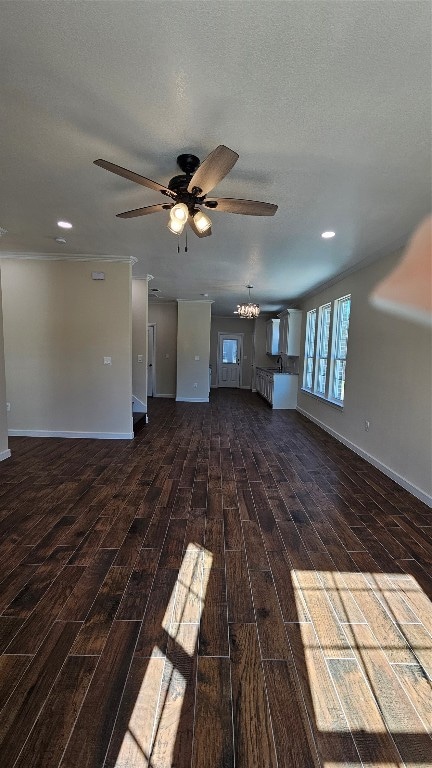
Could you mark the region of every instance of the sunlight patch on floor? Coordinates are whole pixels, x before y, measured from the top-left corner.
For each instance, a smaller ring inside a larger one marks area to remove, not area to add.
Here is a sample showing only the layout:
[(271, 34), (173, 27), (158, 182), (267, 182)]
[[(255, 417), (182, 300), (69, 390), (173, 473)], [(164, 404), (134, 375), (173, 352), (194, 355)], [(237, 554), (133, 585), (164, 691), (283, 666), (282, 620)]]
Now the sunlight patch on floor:
[(162, 625), (167, 634), (167, 650), (163, 656), (153, 654), (148, 660), (148, 666), (137, 697), (134, 703), (132, 714), (115, 764), (117, 768), (171, 768), (175, 758), (176, 743), (181, 719), (187, 720), (188, 712), (194, 705), (194, 699), (189, 693), (194, 687), (188, 685), (195, 670), (194, 657), (198, 640), (200, 618), (204, 606), (207, 587), (212, 561), (212, 553), (197, 544), (190, 543), (187, 548), (165, 614)]
[[(295, 570), (290, 573), (299, 617), (305, 614), (311, 619), (297, 624), (303, 647), (316, 724), (319, 730), (327, 733), (352, 732), (356, 741), (356, 734), (392, 735), (400, 747), (398, 737), (410, 734), (421, 739), (431, 733), (424, 712), (415, 708), (399, 678), (399, 670), (421, 666), (427, 677), (432, 678), (432, 637), (430, 633), (432, 618), (432, 603), (413, 577), (403, 574)], [(378, 762), (380, 767), (394, 768), (402, 763), (391, 761), (387, 763)], [(326, 768), (335, 768), (335, 763), (327, 761)], [(405, 765), (415, 765), (405, 758)]]

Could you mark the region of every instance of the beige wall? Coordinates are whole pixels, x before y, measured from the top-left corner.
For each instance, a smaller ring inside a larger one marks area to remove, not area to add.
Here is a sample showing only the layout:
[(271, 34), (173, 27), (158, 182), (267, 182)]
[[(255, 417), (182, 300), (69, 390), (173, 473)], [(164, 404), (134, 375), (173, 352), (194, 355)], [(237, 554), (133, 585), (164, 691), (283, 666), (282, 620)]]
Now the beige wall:
[(269, 367), (273, 365), (273, 360), (277, 361), (277, 357), (275, 358), (266, 354), (266, 323), (269, 318), (260, 316), (254, 322), (253, 343), (254, 347), (252, 381), (252, 388), (255, 392), (256, 367)]
[[(209, 391), (210, 328), (211, 316), (211, 301), (178, 301), (178, 310), (177, 355), (177, 378), (176, 399), (188, 401), (208, 401)], [(196, 356), (200, 360), (195, 360)]]
[(269, 367), (273, 365), (273, 360), (277, 360), (277, 357), (271, 356), (266, 354), (266, 323), (269, 318), (267, 317), (259, 317), (255, 322), (254, 337), (255, 335), (255, 366), (262, 367)]
[[(12, 434), (58, 434), (106, 437), (124, 437), (132, 434), (131, 402), (132, 398), (131, 373), (131, 266), (127, 263), (32, 260), (18, 259), (2, 261), (3, 303), (6, 380), (7, 399), (11, 404), (9, 427)], [(91, 279), (91, 271), (105, 272), (105, 281), (95, 281)], [(112, 365), (104, 365), (104, 356), (112, 357)]]
[[(432, 502), (432, 387), (431, 362), (432, 346), (431, 329), (374, 309), (367, 299), (373, 287), (395, 265), (400, 257), (396, 254), (350, 275), (305, 301), (302, 308), (307, 310), (350, 293), (352, 297), (346, 377), (345, 404), (342, 410), (300, 391), (298, 398), (299, 408), (393, 477), (404, 486), (425, 500)], [(303, 317), (302, 350), (304, 342), (306, 316)], [(370, 431), (365, 431), (364, 420), (370, 421)], [(299, 380), (301, 385), (302, 371)]]
[(176, 397), (177, 345), (177, 303), (159, 302), (149, 302), (148, 324), (154, 323), (156, 327), (155, 336), (155, 396), (162, 397)]
[(212, 386), (217, 386), (217, 366), (218, 344), (218, 333), (243, 333), (242, 385), (243, 388), (251, 388), (253, 358), (252, 360), (253, 337), (254, 321), (228, 317), (217, 317), (212, 317), (211, 324), (210, 349), (210, 361), (212, 368)]
[[(148, 336), (147, 332), (148, 316), (148, 280), (134, 279), (132, 281), (132, 380), (133, 408), (135, 412), (147, 412), (147, 356)], [(142, 362), (138, 362), (138, 355), (142, 356)]]
[(8, 447), (8, 431), (6, 405), (6, 382), (5, 377), (4, 354), (3, 329), (2, 301), (1, 280), (1, 272), (0, 274), (0, 461), (8, 457), (10, 454)]

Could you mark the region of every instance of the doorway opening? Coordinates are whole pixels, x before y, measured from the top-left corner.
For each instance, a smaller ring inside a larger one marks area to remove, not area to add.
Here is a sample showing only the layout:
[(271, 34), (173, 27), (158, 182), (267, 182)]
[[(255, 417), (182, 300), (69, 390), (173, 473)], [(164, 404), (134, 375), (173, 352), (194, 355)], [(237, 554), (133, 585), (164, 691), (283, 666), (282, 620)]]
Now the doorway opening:
[(155, 335), (156, 331), (155, 324), (148, 324), (148, 333), (147, 356), (147, 397), (152, 397), (156, 395), (156, 382), (155, 359)]

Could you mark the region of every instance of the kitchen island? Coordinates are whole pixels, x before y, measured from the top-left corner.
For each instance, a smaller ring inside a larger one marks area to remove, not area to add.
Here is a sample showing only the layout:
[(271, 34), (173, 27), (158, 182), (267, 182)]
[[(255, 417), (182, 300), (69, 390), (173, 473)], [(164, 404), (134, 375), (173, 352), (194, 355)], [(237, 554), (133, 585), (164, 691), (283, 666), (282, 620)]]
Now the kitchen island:
[(297, 405), (298, 373), (280, 372), (279, 369), (256, 367), (256, 392), (268, 401), (272, 408), (277, 409), (295, 409)]

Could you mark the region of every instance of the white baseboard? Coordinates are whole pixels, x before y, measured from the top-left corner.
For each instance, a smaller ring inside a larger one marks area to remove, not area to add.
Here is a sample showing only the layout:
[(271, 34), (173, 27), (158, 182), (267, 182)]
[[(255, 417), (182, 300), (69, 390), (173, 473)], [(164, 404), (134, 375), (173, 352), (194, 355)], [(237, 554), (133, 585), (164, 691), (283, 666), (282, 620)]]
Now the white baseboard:
[(0, 462), (10, 457), (11, 455), (11, 451), (8, 449), (6, 449), (0, 452)]
[(133, 395), (132, 398), (132, 412), (135, 413), (147, 413), (147, 404), (145, 403), (137, 397)]
[(158, 394), (160, 393), (153, 395), (155, 398), (163, 398), (174, 399), (176, 398), (175, 394)]
[(334, 430), (299, 407), (297, 407), (297, 411), (328, 433), (355, 453), (389, 477), (406, 490), (432, 508), (432, 496), (426, 493), (416, 486), (411, 483), (405, 478), (380, 461), (380, 460), (368, 453), (352, 442), (338, 433)]
[[(250, 385), (243, 385), (237, 388), (248, 390), (252, 389), (251, 388)], [(211, 387), (211, 389), (215, 389), (219, 388), (217, 384), (212, 384)], [(237, 387), (232, 387), (235, 388)]]
[(97, 439), (104, 439), (109, 440), (118, 439), (127, 440), (135, 438), (133, 433), (92, 432), (55, 431), (47, 430), (14, 430), (12, 429), (7, 431), (9, 436), (38, 437), (74, 438)]
[(203, 403), (207, 403), (209, 402), (209, 398), (194, 398), (176, 397), (176, 402), (186, 402)]

